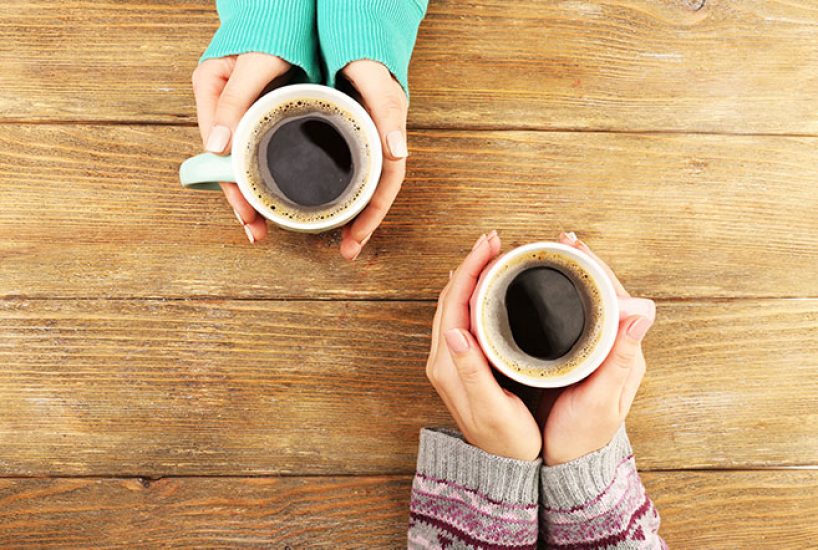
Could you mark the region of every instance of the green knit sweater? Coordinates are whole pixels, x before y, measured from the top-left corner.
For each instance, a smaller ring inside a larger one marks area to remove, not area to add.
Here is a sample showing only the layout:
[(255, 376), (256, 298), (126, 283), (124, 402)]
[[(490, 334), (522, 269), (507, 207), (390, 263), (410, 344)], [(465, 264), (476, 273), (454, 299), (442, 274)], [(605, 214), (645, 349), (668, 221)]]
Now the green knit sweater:
[(221, 24), (201, 60), (255, 51), (279, 56), (303, 71), (302, 80), (334, 86), (338, 72), (352, 60), (370, 59), (383, 63), (399, 81), (408, 95), (408, 67), (418, 28), (425, 12), (428, 0), (216, 0)]

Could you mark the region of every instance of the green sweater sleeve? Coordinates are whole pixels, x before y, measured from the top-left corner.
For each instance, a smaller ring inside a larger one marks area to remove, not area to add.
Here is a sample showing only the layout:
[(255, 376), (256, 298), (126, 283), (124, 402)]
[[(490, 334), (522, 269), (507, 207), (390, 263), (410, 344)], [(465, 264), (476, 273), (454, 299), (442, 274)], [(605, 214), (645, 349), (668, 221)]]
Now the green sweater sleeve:
[(334, 86), (338, 71), (353, 60), (369, 59), (383, 63), (399, 81), (408, 95), (408, 67), (419, 25), (424, 15), (429, 0), (317, 0), (317, 14), (319, 41), (329, 86)]
[(308, 82), (321, 82), (321, 73), (318, 57), (318, 47), (316, 35), (316, 7), (315, 0), (217, 0), (217, 8), (221, 24), (200, 61), (220, 57), (250, 52), (260, 52), (278, 56), (303, 70)]

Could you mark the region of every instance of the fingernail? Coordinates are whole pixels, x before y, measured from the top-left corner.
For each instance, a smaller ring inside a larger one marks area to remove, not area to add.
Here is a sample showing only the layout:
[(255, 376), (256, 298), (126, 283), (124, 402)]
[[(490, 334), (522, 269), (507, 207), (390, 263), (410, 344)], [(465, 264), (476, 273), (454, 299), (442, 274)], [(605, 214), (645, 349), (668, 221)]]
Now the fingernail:
[(408, 155), (407, 143), (402, 131), (396, 130), (387, 134), (386, 139), (387, 145), (392, 156), (398, 158), (406, 158)]
[(480, 236), (480, 237), (476, 242), (472, 250), (473, 250), (477, 249), (486, 239), (488, 237), (484, 234)]
[(234, 208), (233, 211), (236, 218), (240, 223), (240, 224), (244, 226), (245, 224), (244, 220), (243, 220), (238, 211)]
[(488, 234), (487, 239), (490, 240), (497, 237), (498, 235), (498, 234), (497, 230), (493, 230)]
[(455, 353), (463, 353), (469, 350), (469, 342), (460, 329), (450, 329), (445, 332), (445, 339), (450, 350)]
[(578, 239), (577, 238), (576, 234), (573, 232), (568, 232), (563, 235), (572, 243), (576, 243)]
[(225, 149), (230, 138), (230, 129), (224, 126), (214, 126), (211, 130), (205, 147), (207, 151), (215, 153), (222, 153)]
[(371, 234), (361, 241), (360, 245), (362, 248), (368, 243), (372, 236), (372, 234)]
[(244, 225), (243, 227), (246, 234), (251, 244), (255, 244), (255, 239), (253, 234), (249, 226), (248, 225)]
[(644, 337), (652, 324), (650, 320), (644, 317), (638, 317), (630, 326), (627, 330), (627, 334), (632, 338), (640, 342)]
[(449, 273), (449, 278), (451, 281), (451, 279), (453, 275), (453, 270), (450, 270)]
[(355, 261), (360, 255), (363, 249), (363, 248), (360, 244), (358, 250), (351, 259), (353, 261)]

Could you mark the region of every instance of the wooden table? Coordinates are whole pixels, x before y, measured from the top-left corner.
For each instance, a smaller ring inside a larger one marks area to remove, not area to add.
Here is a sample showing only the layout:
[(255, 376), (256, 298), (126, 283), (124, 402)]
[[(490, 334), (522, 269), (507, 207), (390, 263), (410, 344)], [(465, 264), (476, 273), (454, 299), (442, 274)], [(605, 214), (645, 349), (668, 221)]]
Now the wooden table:
[(0, 546), (103, 546), (400, 547), (404, 542), (409, 488), (420, 426), (451, 423), (423, 372), (436, 293), (479, 233), (497, 227), (508, 247), (573, 229), (609, 261), (630, 290), (658, 302), (658, 322), (647, 342), (648, 374), (628, 423), (643, 478), (662, 515), (662, 533), (673, 548), (817, 548), (818, 529), (818, 2), (803, 0), (434, 0), (421, 30), (411, 73), (410, 172), (398, 202), (357, 263), (340, 259), (337, 235), (301, 236), (274, 230), (269, 241), (251, 247), (221, 196), (186, 192), (176, 183), (179, 162), (200, 149), (189, 76), (218, 22), (211, 2), (203, 0), (114, 1), (4, 0), (0, 4), (0, 494)]

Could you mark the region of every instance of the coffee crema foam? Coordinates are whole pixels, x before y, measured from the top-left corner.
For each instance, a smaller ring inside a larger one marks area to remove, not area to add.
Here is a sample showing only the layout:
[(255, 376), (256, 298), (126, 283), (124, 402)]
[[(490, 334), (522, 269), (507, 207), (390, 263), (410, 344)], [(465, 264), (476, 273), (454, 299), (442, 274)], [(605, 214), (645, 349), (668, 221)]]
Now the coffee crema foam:
[[(247, 144), (242, 152), (241, 164), (244, 168), (247, 182), (256, 198), (277, 215), (297, 222), (312, 223), (330, 220), (342, 214), (353, 205), (360, 196), (370, 178), (371, 166), (371, 151), (368, 139), (359, 122), (352, 114), (327, 101), (315, 99), (303, 98), (291, 100), (281, 104), (267, 113), (252, 129)], [(353, 157), (354, 174), (352, 180), (339, 198), (329, 204), (316, 207), (309, 207), (296, 204), (285, 198), (281, 192), (269, 189), (259, 169), (259, 148), (267, 133), (279, 124), (307, 116), (317, 116), (332, 124), (344, 137)]]
[[(483, 310), (480, 320), (484, 335), (484, 342), (502, 362), (504, 367), (530, 378), (547, 378), (563, 376), (583, 364), (596, 348), (602, 336), (604, 325), (604, 305), (602, 299), (602, 291), (594, 279), (576, 260), (560, 253), (548, 250), (538, 250), (517, 257), (508, 262), (502, 262), (497, 271), (487, 283), (486, 292), (482, 302)], [(586, 318), (585, 326), (580, 337), (567, 354), (555, 360), (544, 360), (527, 354), (517, 346), (512, 334), (505, 302), (506, 291), (509, 285), (520, 272), (533, 267), (549, 267), (559, 270), (571, 280), (581, 298)]]

